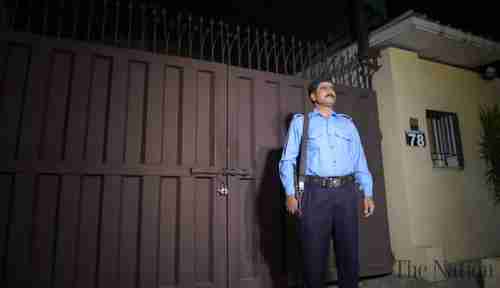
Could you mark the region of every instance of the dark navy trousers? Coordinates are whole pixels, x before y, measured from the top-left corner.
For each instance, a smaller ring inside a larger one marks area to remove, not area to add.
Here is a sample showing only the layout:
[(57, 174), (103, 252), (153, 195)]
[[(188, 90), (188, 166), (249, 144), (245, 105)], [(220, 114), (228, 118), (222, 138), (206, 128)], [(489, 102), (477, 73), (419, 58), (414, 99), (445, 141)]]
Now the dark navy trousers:
[(306, 182), (304, 192), (302, 208), (302, 214), (299, 219), (299, 236), (302, 248), (304, 279), (305, 288), (317, 288), (324, 287), (324, 280), (328, 262), (330, 240), (333, 239), (338, 276), (338, 283), (340, 288), (351, 288), (358, 287), (359, 269), (359, 228), (358, 224), (359, 218), (360, 195), (353, 182), (347, 183), (340, 187), (334, 188), (322, 188), (319, 184)]

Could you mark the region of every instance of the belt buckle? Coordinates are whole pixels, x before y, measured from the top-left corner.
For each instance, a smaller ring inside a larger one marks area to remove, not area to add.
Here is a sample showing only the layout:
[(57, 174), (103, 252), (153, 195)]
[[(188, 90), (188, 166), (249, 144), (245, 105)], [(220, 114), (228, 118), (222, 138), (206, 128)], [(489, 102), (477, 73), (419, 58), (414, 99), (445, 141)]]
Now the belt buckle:
[(332, 181), (333, 188), (334, 187), (336, 188), (340, 186), (340, 179), (338, 178), (333, 178)]

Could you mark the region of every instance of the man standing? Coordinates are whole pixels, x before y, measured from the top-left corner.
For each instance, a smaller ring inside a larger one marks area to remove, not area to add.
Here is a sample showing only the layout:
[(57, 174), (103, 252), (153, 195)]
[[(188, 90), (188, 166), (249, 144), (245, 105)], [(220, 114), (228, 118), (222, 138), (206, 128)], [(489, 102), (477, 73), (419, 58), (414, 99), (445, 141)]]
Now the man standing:
[[(373, 213), (375, 207), (372, 196), (373, 180), (368, 168), (360, 137), (357, 129), (349, 116), (335, 112), (333, 108), (336, 101), (336, 95), (331, 80), (315, 80), (308, 86), (308, 94), (315, 107), (313, 112), (308, 113), (309, 128), (304, 139), (307, 145), (307, 159), (305, 163), (305, 184), (299, 220), (299, 236), (302, 245), (304, 261), (304, 280), (307, 288), (318, 288), (323, 287), (328, 258), (330, 237), (333, 238), (338, 275), (339, 288), (349, 288), (358, 287), (359, 269), (358, 224), (358, 206), (360, 194), (355, 191), (355, 182), (360, 185), (364, 195), (363, 205), (365, 218)], [(299, 153), (305, 115), (296, 114), (290, 124), (287, 139), (279, 165), (280, 177), (287, 195), (286, 207), (290, 214), (297, 214), (298, 202), (295, 196), (295, 178), (297, 159)]]

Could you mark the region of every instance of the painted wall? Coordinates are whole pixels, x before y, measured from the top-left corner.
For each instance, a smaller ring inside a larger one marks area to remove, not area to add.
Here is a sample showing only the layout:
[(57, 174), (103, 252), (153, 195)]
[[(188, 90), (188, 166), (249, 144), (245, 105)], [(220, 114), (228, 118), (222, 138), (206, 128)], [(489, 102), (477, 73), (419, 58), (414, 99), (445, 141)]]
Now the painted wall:
[[(453, 262), (495, 256), (500, 256), (500, 206), (494, 207), (492, 200), (492, 193), (484, 182), (485, 163), (479, 158), (478, 143), (480, 134), (479, 105), (500, 103), (500, 80), (484, 81), (474, 72), (426, 60), (420, 59), (416, 53), (394, 48), (388, 48), (382, 51), (382, 67), (374, 76), (374, 87), (377, 92), (380, 123), (383, 135), (382, 144), (391, 243), (397, 260), (409, 260), (416, 264), (432, 265), (434, 260)], [(463, 170), (448, 168), (433, 168), (429, 145), (423, 148), (419, 148), (406, 146), (404, 131), (409, 129), (409, 117), (418, 117), (419, 125), (429, 139), (425, 116), (425, 109), (439, 110), (457, 113), (462, 140), (465, 165)]]

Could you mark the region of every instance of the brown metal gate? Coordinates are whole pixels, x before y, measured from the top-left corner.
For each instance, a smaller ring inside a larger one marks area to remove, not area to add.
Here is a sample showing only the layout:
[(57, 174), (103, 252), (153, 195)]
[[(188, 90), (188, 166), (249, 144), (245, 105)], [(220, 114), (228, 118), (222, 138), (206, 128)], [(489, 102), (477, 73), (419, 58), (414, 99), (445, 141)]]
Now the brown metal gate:
[[(283, 192), (277, 176), (277, 162), (290, 113), (304, 110), (304, 79), (240, 68), (203, 61), (62, 40), (49, 40), (21, 33), (2, 33), (0, 40), (0, 108), (2, 120), (0, 151), (0, 277), (9, 286), (72, 287), (272, 287), (285, 286), (294, 260), (286, 250), (294, 244), (287, 235), (287, 222), (283, 207)], [(339, 110), (354, 116), (361, 131), (371, 170), (375, 178), (375, 197), (380, 211), (362, 224), (362, 273), (368, 275), (390, 272), (391, 266), (375, 95), (368, 91), (340, 87)]]

